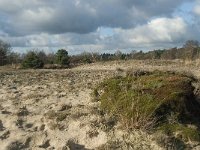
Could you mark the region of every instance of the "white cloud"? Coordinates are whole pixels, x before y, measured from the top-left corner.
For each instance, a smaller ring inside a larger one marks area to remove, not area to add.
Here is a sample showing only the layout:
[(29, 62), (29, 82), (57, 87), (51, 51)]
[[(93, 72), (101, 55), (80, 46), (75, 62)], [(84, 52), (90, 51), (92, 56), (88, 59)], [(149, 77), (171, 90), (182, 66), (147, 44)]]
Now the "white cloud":
[[(131, 30), (131, 31), (132, 32), (128, 31), (130, 39), (128, 40), (134, 44), (150, 43), (155, 42), (172, 42), (178, 39), (182, 38), (183, 35), (185, 35), (187, 29), (187, 25), (186, 24), (182, 18), (171, 18), (173, 19), (167, 18), (158, 18), (148, 22), (148, 24), (141, 26), (139, 26)], [(130, 34), (131, 32), (131, 36)]]
[(28, 22), (33, 23), (33, 24), (38, 22), (39, 23), (46, 20), (47, 21), (49, 21), (51, 18), (52, 20), (52, 18), (54, 11), (52, 8), (37, 8), (39, 9), (32, 11), (34, 10), (28, 9), (24, 10), (20, 15), (18, 19), (23, 20), (26, 22)]
[(176, 46), (181, 42), (186, 41), (188, 37), (191, 37), (188, 29), (188, 25), (184, 21), (182, 18), (177, 17), (175, 18), (157, 18), (150, 21), (146, 24), (130, 29), (126, 29), (116, 28), (112, 30), (112, 34), (108, 34), (107, 36), (103, 36), (100, 28), (95, 32), (90, 33), (86, 34), (77, 34), (71, 33), (50, 35), (46, 33), (44, 33), (37, 35), (33, 35), (21, 37), (15, 37), (13, 38), (7, 37), (7, 41), (13, 43), (19, 47), (36, 47), (40, 48), (47, 47), (65, 47), (71, 51), (97, 50), (116, 49), (137, 48), (150, 49), (157, 48), (161, 48), (169, 46)]
[(200, 2), (196, 4), (193, 11), (194, 11), (195, 14), (200, 16)]
[[(134, 27), (149, 20), (149, 18), (153, 17), (157, 17), (161, 15), (170, 15), (179, 5), (188, 0), (173, 0), (163, 1), (157, 0), (147, 1), (143, 0), (139, 1), (125, 0), (109, 0), (111, 1), (103, 0), (86, 0), (82, 1), (78, 0), (36, 0), (0, 0), (0, 19), (1, 23), (0, 27), (8, 34), (12, 36), (21, 36), (33, 34), (37, 34), (43, 32), (53, 34), (57, 34), (70, 32), (75, 33), (87, 33), (95, 31), (97, 28), (102, 27), (121, 28), (125, 29)], [(4, 15), (6, 18), (7, 22), (5, 22)]]
[(178, 46), (184, 42), (188, 39), (192, 39), (193, 36), (188, 29), (189, 28), (185, 21), (181, 18), (179, 17), (175, 17), (177, 18), (157, 18), (150, 21), (146, 24), (130, 29), (115, 29), (115, 34), (111, 41), (110, 45), (114, 45), (120, 48), (137, 48), (148, 49), (161, 48), (165, 48), (173, 46)]
[[(179, 7), (185, 2), (191, 2), (191, 0), (154, 0), (150, 1), (140, 0), (83, 0), (85, 1), (77, 0), (13, 0), (0, 0), (0, 37), (9, 42), (15, 47), (60, 47), (58, 46), (66, 47), (73, 51), (78, 51), (82, 49), (113, 49), (140, 48), (149, 49), (157, 47), (162, 47), (177, 46), (177, 44), (182, 43), (189, 39), (195, 39), (199, 37), (199, 28), (200, 23), (197, 23), (199, 19), (196, 19), (193, 26), (190, 25), (183, 16), (178, 15)], [(200, 4), (196, 3), (193, 14), (200, 15), (199, 8)], [(101, 29), (111, 29), (111, 31), (107, 30), (103, 32), (98, 30)]]

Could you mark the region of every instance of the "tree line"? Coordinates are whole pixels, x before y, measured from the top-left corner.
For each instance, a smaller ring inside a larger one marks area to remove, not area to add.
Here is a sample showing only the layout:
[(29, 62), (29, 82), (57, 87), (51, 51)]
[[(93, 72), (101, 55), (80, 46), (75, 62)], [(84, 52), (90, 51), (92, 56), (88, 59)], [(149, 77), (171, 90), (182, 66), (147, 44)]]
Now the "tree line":
[(46, 54), (44, 51), (36, 50), (38, 51), (31, 50), (24, 54), (17, 53), (12, 51), (11, 45), (1, 40), (0, 41), (0, 66), (7, 65), (15, 64), (19, 64), (23, 68), (68, 68), (87, 63), (91, 63), (101, 61), (124, 60), (134, 59), (138, 60), (153, 59), (162, 59), (166, 60), (181, 59), (193, 60), (198, 59), (200, 58), (200, 49), (199, 42), (195, 40), (187, 40), (181, 48), (174, 47), (176, 48), (166, 49), (160, 49), (146, 52), (134, 50), (129, 53), (123, 53), (119, 50), (114, 53), (115, 54), (107, 53), (101, 53), (103, 54), (96, 53), (92, 53), (84, 52), (80, 54), (76, 55), (73, 55), (69, 56), (68, 51), (64, 49), (60, 49), (55, 53), (50, 53)]

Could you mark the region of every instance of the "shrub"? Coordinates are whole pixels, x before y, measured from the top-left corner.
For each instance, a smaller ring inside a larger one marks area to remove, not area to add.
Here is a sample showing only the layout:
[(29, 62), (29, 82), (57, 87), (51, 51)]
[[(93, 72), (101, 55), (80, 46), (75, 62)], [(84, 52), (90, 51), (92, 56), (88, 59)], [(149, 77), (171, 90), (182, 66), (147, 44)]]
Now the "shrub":
[[(97, 86), (97, 87), (94, 91), (95, 100), (99, 100), (101, 103), (101, 108), (103, 111), (115, 116), (120, 120), (123, 125), (129, 129), (133, 128), (137, 128), (152, 131), (156, 130), (164, 124), (168, 123), (194, 123), (200, 113), (199, 109), (199, 105), (194, 99), (193, 91), (194, 89), (190, 83), (194, 80), (189, 77), (171, 72), (162, 72), (156, 71), (152, 73), (144, 74), (137, 76), (128, 74), (126, 77), (115, 77), (106, 80)], [(188, 129), (187, 131), (192, 131)], [(172, 122), (172, 118), (174, 119)]]
[(70, 64), (69, 59), (68, 53), (65, 49), (61, 49), (57, 51), (56, 56), (56, 62), (57, 64), (69, 66), (69, 62)]
[(34, 68), (32, 69), (42, 68), (44, 66), (44, 62), (39, 58), (36, 52), (32, 51), (28, 52), (25, 56), (25, 57), (22, 62), (22, 67), (25, 68)]
[(8, 59), (9, 53), (10, 55), (11, 48), (10, 44), (7, 43), (1, 40), (0, 41), (0, 66), (6, 65), (8, 62), (7, 57)]

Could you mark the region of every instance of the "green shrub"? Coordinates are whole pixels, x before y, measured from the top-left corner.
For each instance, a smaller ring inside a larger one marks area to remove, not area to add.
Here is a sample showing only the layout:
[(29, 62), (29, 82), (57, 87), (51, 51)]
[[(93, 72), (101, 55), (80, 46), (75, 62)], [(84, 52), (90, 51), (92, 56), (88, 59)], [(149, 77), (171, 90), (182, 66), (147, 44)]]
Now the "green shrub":
[(56, 63), (61, 65), (65, 65), (68, 66), (70, 62), (69, 63), (69, 58), (68, 53), (65, 49), (61, 49), (57, 51), (56, 56)]
[[(136, 128), (145, 129), (149, 130), (157, 128), (163, 124), (170, 122), (169, 116), (173, 115), (175, 122), (191, 122), (196, 119), (200, 113), (200, 111), (193, 111), (195, 110), (199, 110), (199, 105), (194, 99), (193, 91), (194, 89), (191, 84), (193, 80), (192, 78), (178, 74), (170, 72), (162, 72), (156, 71), (151, 73), (145, 74), (139, 76), (131, 75), (130, 74), (125, 77), (115, 77), (106, 80), (97, 86), (97, 87), (94, 91), (94, 96), (95, 100), (99, 100), (101, 103), (101, 109), (106, 112), (117, 117), (125, 127), (129, 128)], [(195, 113), (199, 114), (195, 116)]]
[(31, 68), (35, 69), (39, 68), (43, 68), (44, 64), (44, 63), (38, 56), (36, 52), (32, 51), (28, 52), (25, 56), (25, 57), (22, 62), (22, 67), (25, 68)]

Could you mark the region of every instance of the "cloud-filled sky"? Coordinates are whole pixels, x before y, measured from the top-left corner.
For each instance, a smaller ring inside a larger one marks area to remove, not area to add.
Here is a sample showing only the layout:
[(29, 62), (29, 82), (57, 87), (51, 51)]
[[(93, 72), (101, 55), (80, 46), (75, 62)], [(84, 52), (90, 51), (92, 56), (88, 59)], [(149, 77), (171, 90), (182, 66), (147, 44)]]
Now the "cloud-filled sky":
[(0, 0), (0, 39), (10, 43), (15, 51), (21, 52), (32, 49), (43, 49), (47, 51), (54, 51), (60, 48), (64, 48), (73, 54), (85, 51), (104, 52), (113, 52), (117, 50), (151, 50), (161, 48), (168, 48), (182, 45), (187, 39), (200, 40), (200, 0)]

